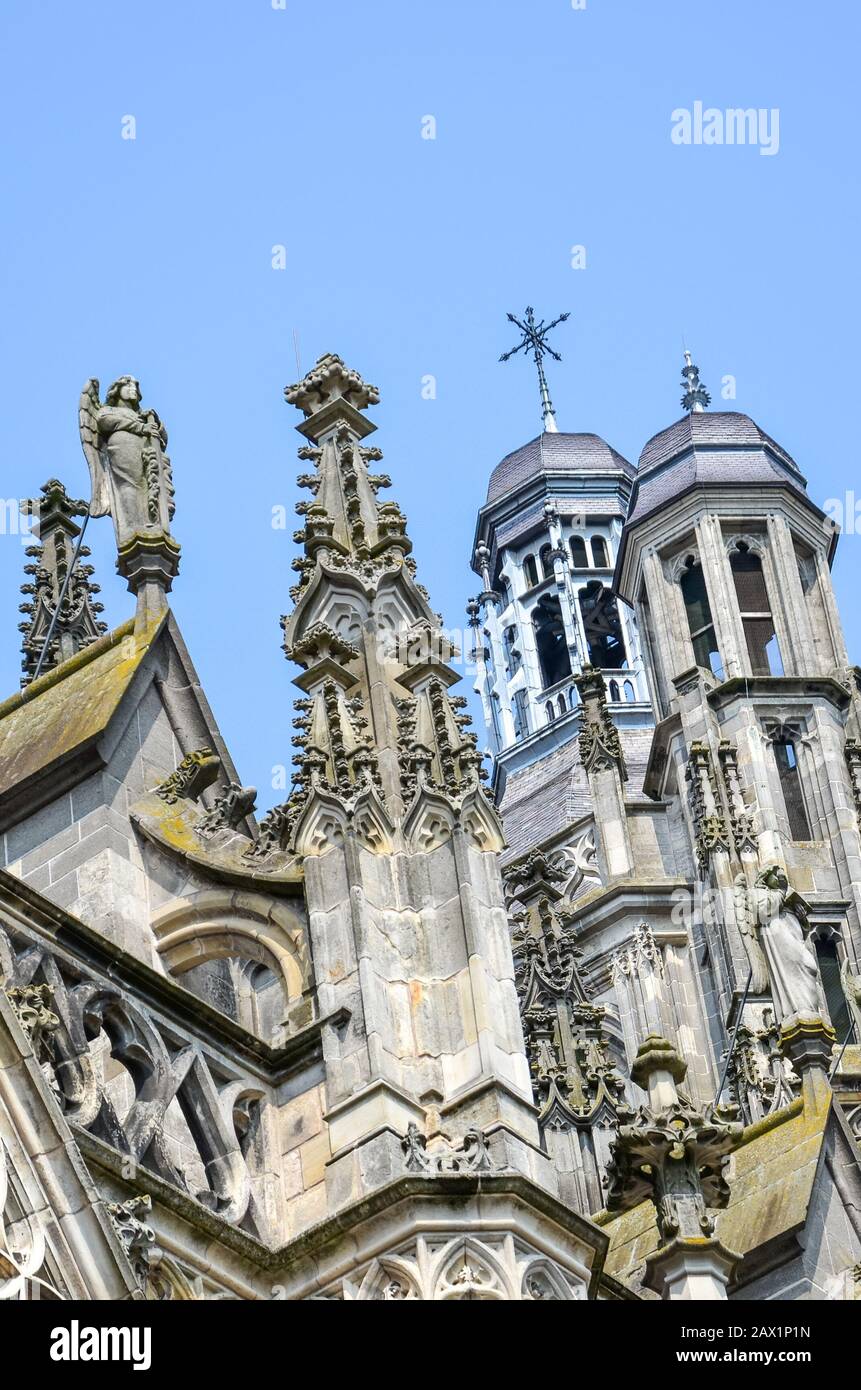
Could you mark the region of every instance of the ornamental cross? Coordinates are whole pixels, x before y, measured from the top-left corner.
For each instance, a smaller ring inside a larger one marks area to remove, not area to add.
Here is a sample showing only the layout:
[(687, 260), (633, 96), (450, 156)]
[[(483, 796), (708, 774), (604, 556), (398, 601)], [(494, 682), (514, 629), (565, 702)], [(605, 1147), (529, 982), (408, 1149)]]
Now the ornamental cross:
[(543, 320), (536, 324), (532, 307), (528, 306), (525, 312), (525, 323), (509, 312), (506, 317), (519, 328), (523, 336), (521, 341), (511, 350), (501, 355), (499, 361), (506, 361), (522, 349), (533, 356), (537, 368), (542, 406), (542, 414), (545, 432), (558, 432), (543, 365), (543, 356), (548, 353), (555, 361), (562, 361), (561, 356), (547, 343), (547, 334), (555, 327), (569, 318), (569, 313), (563, 313), (546, 326)]

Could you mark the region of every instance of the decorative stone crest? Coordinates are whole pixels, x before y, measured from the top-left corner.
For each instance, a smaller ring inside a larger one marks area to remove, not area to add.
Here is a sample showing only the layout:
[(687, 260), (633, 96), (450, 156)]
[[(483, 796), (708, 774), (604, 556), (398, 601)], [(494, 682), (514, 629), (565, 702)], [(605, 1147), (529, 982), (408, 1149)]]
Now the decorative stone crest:
[(746, 854), (755, 855), (758, 849), (758, 838), (755, 826), (755, 815), (745, 802), (739, 775), (737, 750), (730, 740), (721, 740), (718, 750), (718, 758), (730, 813), (730, 825), (736, 852), (740, 857)]
[(224, 829), (236, 830), (253, 811), (257, 794), (256, 787), (243, 787), (239, 784), (231, 782), (215, 799), (211, 807), (198, 819), (195, 828), (199, 836), (207, 838)]
[(695, 1108), (677, 1088), (688, 1068), (669, 1041), (653, 1034), (641, 1045), (631, 1070), (632, 1080), (648, 1092), (649, 1100), (621, 1124), (613, 1145), (607, 1196), (608, 1211), (623, 1210), (649, 1197), (655, 1202), (660, 1234), (665, 1241), (677, 1236), (698, 1238), (714, 1232), (713, 1211), (727, 1206), (730, 1192), (723, 1173), (730, 1151), (742, 1136), (743, 1126), (732, 1119), (735, 1109)]
[(438, 1135), (439, 1146), (429, 1150), (427, 1140), (415, 1123), (411, 1123), (402, 1141), (406, 1171), (441, 1174), (490, 1172), (493, 1167), (485, 1133), (474, 1128), (468, 1130), (459, 1145), (453, 1145)]
[(37, 1055), (43, 1041), (60, 1026), (60, 1019), (50, 1008), (54, 992), (48, 984), (29, 985), (8, 987), (5, 992), (20, 1025)]
[(156, 1238), (153, 1229), (142, 1219), (143, 1215), (151, 1210), (152, 1203), (149, 1194), (142, 1194), (122, 1202), (106, 1202), (107, 1211), (129, 1257), (138, 1278), (144, 1283), (149, 1270), (150, 1259), (156, 1247)]
[(627, 777), (619, 734), (608, 710), (604, 680), (600, 672), (586, 664), (574, 683), (579, 693), (582, 707), (582, 719), (579, 740), (580, 755), (587, 773), (610, 769), (617, 769), (624, 781)]
[(221, 767), (220, 759), (211, 748), (205, 747), (187, 754), (173, 773), (155, 788), (155, 793), (170, 806), (183, 799), (197, 801), (203, 793), (217, 778)]
[(691, 744), (687, 773), (694, 825), (697, 856), (701, 874), (706, 874), (712, 854), (718, 850), (728, 853), (730, 849), (729, 836), (722, 807), (719, 800), (710, 751), (707, 745), (699, 740)]

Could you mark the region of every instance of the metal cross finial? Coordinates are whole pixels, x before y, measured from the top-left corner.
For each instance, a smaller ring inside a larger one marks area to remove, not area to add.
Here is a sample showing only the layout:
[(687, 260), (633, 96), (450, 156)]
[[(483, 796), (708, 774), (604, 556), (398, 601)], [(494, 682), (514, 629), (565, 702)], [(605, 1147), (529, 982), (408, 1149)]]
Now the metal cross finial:
[(528, 306), (525, 312), (525, 323), (509, 312), (506, 317), (522, 331), (523, 338), (513, 349), (501, 355), (499, 361), (506, 361), (522, 349), (533, 356), (537, 368), (542, 406), (542, 413), (545, 431), (558, 432), (552, 404), (543, 367), (543, 356), (548, 353), (555, 361), (562, 361), (561, 357), (546, 341), (547, 335), (552, 329), (569, 318), (569, 313), (564, 313), (545, 326), (544, 320), (536, 324), (532, 307)]

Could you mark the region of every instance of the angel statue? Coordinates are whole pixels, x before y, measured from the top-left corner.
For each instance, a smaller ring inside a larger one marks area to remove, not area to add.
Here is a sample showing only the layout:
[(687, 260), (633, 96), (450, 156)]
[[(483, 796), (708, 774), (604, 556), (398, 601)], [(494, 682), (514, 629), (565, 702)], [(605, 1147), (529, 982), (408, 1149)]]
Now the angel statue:
[(757, 874), (753, 887), (747, 888), (743, 874), (736, 879), (736, 908), (737, 918), (757, 976), (759, 960), (764, 962), (778, 1023), (782, 1023), (791, 1016), (829, 1020), (815, 952), (805, 932), (807, 906), (799, 894), (792, 890), (785, 872), (779, 865), (769, 865)]
[(113, 518), (118, 549), (122, 550), (137, 533), (168, 534), (175, 507), (170, 461), (166, 453), (167, 433), (156, 412), (140, 408), (141, 393), (138, 381), (130, 376), (122, 376), (108, 388), (104, 404), (99, 401), (99, 380), (90, 379), (82, 391), (79, 408), (79, 424), (83, 450), (89, 466), (92, 485), (91, 515), (95, 517), (110, 514)]

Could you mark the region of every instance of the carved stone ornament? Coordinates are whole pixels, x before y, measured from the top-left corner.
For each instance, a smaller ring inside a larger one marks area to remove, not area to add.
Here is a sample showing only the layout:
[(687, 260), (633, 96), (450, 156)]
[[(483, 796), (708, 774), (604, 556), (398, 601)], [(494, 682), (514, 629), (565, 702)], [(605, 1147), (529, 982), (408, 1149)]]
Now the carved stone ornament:
[(589, 665), (585, 665), (574, 681), (580, 697), (582, 709), (579, 743), (580, 755), (587, 773), (616, 768), (624, 780), (627, 776), (619, 733), (609, 713), (603, 676)]
[(726, 1207), (730, 1192), (723, 1173), (730, 1153), (741, 1138), (744, 1127), (735, 1120), (736, 1108), (695, 1107), (677, 1088), (688, 1068), (668, 1040), (652, 1034), (640, 1047), (632, 1071), (632, 1080), (648, 1090), (649, 1101), (636, 1112), (628, 1112), (611, 1147), (612, 1158), (608, 1171), (607, 1208), (611, 1211), (623, 1211), (649, 1197), (654, 1202), (661, 1239), (666, 1242), (677, 1238), (700, 1240), (714, 1233), (714, 1211)]
[(175, 805), (181, 798), (197, 802), (202, 794), (217, 778), (221, 767), (220, 759), (211, 748), (205, 747), (190, 753), (184, 757), (175, 771), (154, 789), (156, 794), (169, 805)]
[(5, 992), (21, 1027), (27, 1036), (35, 1052), (39, 1051), (42, 1041), (60, 1026), (60, 1018), (49, 1008), (53, 992), (48, 984), (30, 985), (8, 987)]
[(730, 848), (729, 836), (722, 806), (719, 799), (710, 751), (707, 745), (699, 740), (691, 744), (687, 771), (698, 861), (701, 873), (706, 873), (712, 854), (718, 850), (728, 853)]
[(453, 1145), (448, 1141), (442, 1140), (440, 1147), (428, 1150), (427, 1140), (415, 1123), (411, 1123), (402, 1141), (406, 1171), (442, 1174), (490, 1172), (493, 1168), (486, 1137), (483, 1132), (473, 1128), (466, 1132), (459, 1145)]

